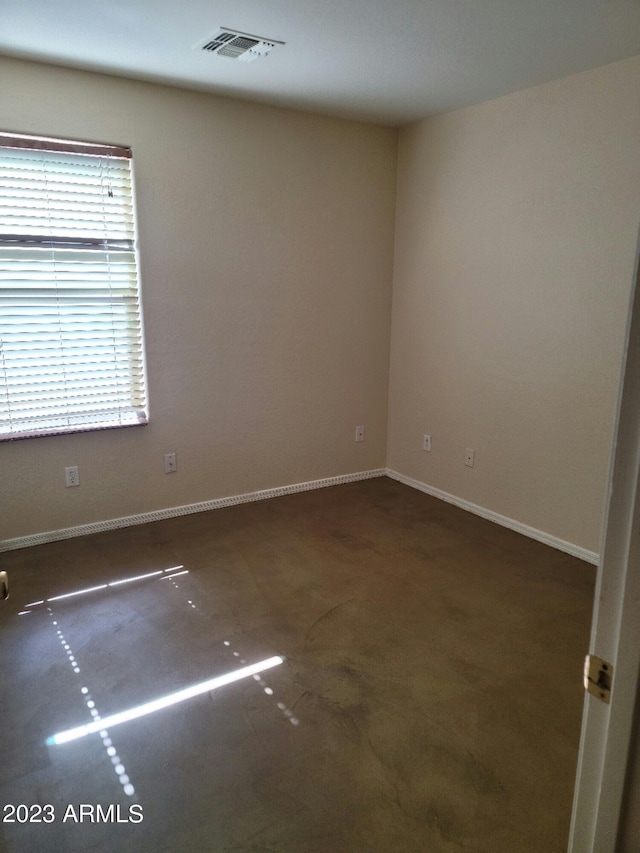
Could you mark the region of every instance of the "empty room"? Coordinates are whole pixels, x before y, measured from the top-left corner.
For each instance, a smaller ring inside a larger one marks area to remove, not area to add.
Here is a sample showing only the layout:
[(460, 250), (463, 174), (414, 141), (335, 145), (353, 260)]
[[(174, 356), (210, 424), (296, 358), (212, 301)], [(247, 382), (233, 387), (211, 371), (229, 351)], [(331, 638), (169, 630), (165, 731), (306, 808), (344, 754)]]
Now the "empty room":
[(640, 219), (640, 4), (635, 0), (465, 0), (188, 2), (4, 1), (0, 31), (0, 850), (10, 853), (192, 853), (640, 853), (640, 728), (636, 709), (640, 660), (640, 502), (636, 503), (640, 437), (640, 297), (635, 297)]

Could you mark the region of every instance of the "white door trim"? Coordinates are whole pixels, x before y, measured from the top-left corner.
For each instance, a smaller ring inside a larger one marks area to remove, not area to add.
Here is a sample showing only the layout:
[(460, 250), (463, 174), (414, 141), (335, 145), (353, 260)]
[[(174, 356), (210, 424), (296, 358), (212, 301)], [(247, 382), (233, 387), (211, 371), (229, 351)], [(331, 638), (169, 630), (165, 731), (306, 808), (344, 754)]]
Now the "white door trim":
[(640, 667), (640, 551), (640, 327), (639, 242), (626, 336), (625, 355), (618, 401), (618, 414), (612, 453), (599, 568), (596, 589), (589, 651), (613, 664), (613, 682), (610, 706), (586, 693), (568, 853), (615, 853), (618, 835)]

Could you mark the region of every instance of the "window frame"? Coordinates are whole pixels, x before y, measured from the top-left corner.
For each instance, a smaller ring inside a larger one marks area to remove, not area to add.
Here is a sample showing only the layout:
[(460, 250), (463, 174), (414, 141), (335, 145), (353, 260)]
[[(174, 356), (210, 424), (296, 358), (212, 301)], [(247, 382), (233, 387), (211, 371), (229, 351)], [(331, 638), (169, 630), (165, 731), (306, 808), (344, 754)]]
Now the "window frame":
[(132, 152), (129, 147), (0, 131), (0, 442), (36, 437), (147, 425), (149, 420), (146, 360)]

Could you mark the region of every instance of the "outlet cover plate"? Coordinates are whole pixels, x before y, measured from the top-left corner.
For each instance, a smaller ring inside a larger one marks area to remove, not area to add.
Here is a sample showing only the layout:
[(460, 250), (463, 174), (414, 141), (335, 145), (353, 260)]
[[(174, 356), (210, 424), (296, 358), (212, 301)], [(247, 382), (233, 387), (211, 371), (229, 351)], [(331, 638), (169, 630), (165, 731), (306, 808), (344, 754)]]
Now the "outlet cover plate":
[(65, 479), (66, 487), (74, 487), (80, 485), (79, 476), (79, 471), (78, 466), (70, 466), (65, 468)]

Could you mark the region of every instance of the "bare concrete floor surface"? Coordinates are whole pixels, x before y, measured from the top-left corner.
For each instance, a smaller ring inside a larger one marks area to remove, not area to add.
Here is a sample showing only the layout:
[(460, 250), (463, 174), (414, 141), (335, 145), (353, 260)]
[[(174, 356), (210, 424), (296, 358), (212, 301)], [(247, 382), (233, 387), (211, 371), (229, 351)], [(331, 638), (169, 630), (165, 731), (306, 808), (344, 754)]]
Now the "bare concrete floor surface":
[[(0, 710), (0, 849), (12, 853), (97, 851), (255, 853), (411, 853), (554, 853), (566, 850), (582, 705), (581, 668), (587, 648), (595, 575), (594, 567), (383, 477), (0, 554), (0, 569), (9, 570), (13, 593), (0, 611), (2, 686)], [(269, 670), (66, 743), (46, 743), (52, 735), (108, 717), (276, 655), (285, 660)], [(12, 814), (7, 805), (37, 807)], [(97, 586), (102, 588), (66, 598), (60, 596)]]

